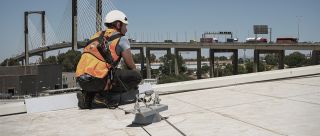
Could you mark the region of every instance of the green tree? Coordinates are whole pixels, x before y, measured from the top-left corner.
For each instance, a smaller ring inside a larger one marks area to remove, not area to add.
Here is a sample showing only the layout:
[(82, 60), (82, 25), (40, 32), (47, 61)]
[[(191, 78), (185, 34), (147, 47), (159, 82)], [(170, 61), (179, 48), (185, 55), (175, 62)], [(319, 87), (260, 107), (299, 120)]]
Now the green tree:
[(150, 59), (149, 57), (150, 63), (157, 61), (156, 60), (156, 55), (154, 54), (150, 54)]
[(258, 68), (258, 70), (259, 72), (264, 71), (268, 70), (267, 69), (266, 65), (267, 67), (266, 63), (260, 63), (263, 61), (260, 61)]
[(243, 74), (247, 73), (247, 72), (244, 65), (238, 65), (238, 74)]
[(9, 59), (5, 59), (0, 65), (3, 66), (8, 66), (6, 65), (10, 66), (13, 66), (20, 65), (18, 61), (11, 58)]
[(132, 56), (135, 63), (140, 63), (141, 62), (141, 58), (140, 53), (136, 53), (138, 54), (133, 54)]
[(51, 56), (47, 58), (42, 61), (41, 64), (57, 64), (58, 62), (56, 57), (55, 56)]
[[(141, 62), (141, 58), (140, 53), (135, 54), (131, 55), (133, 56), (133, 59), (135, 63), (140, 63)], [(150, 58), (149, 59), (151, 63), (156, 61), (156, 55), (154, 54), (150, 54)]]
[(201, 56), (201, 61), (206, 61), (210, 59), (205, 57), (206, 56)]
[(202, 73), (200, 74), (205, 74), (209, 72), (210, 68), (207, 64), (205, 64), (201, 67), (201, 71)]
[(179, 82), (184, 81), (193, 80), (193, 79), (184, 74), (174, 75), (174, 74), (172, 75), (164, 75), (160, 77), (159, 76), (158, 84), (170, 83), (175, 82)]
[(73, 62), (72, 63), (70, 59), (64, 59), (62, 62), (63, 67), (63, 71), (70, 72), (71, 72), (75, 71), (76, 67)]
[(58, 55), (57, 60), (58, 58), (58, 64), (62, 64), (63, 66), (63, 71), (66, 72), (72, 72), (76, 70), (76, 67), (79, 61), (81, 56), (81, 52), (80, 51), (76, 51), (70, 50), (65, 53), (61, 53), (63, 54)]
[(246, 74), (247, 73), (252, 73), (253, 71), (253, 62), (249, 61), (245, 63)]
[(266, 64), (271, 65), (275, 65), (273, 66), (277, 65), (277, 61), (278, 61), (277, 57), (273, 54), (268, 54), (265, 56)]
[(239, 64), (243, 64), (244, 63), (244, 59), (240, 58), (239, 57), (238, 62)]
[[(245, 68), (247, 73), (252, 73), (253, 71), (253, 62), (251, 61), (249, 61), (245, 63)], [(266, 64), (260, 62), (262, 62), (261, 59), (258, 67), (258, 71), (260, 72), (261, 71), (265, 71), (266, 65)]]
[(220, 56), (219, 59), (219, 60), (223, 61), (228, 60), (228, 58), (224, 56)]
[[(160, 70), (162, 74), (166, 75), (170, 75), (170, 74), (174, 73), (174, 69), (175, 69), (174, 67), (175, 63), (174, 61), (175, 55), (169, 54), (171, 55), (165, 54), (167, 55), (163, 55), (165, 56), (158, 58), (164, 63), (160, 65), (159, 70)], [(179, 55), (177, 60), (179, 73), (182, 73), (186, 72), (187, 69), (184, 61), (181, 55)]]
[(231, 64), (227, 64), (223, 70), (224, 70), (223, 73), (222, 77), (223, 76), (228, 76), (233, 75), (233, 65)]
[(293, 52), (293, 53), (287, 56), (286, 55), (284, 61), (289, 67), (293, 68), (291, 67), (300, 67), (304, 65), (306, 65), (307, 61), (307, 60), (304, 54), (303, 54), (299, 52)]

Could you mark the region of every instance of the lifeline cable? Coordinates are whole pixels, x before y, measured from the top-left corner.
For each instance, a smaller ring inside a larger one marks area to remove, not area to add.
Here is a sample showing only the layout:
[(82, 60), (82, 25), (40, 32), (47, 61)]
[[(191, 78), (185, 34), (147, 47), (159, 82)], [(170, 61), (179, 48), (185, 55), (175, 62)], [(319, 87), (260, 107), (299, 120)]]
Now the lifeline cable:
[(149, 136), (153, 136), (141, 125), (140, 126)]
[[(184, 133), (170, 122), (166, 119), (169, 117), (162, 117), (160, 114), (161, 120), (167, 121), (166, 122), (171, 126), (183, 136), (188, 136)], [(143, 130), (149, 134), (149, 136), (151, 136), (151, 135), (144, 127), (143, 129), (143, 125), (139, 125)], [(128, 114), (126, 112), (128, 112), (124, 109), (119, 107), (115, 108), (121, 110), (125, 112), (125, 114)]]
[(181, 135), (186, 136), (188, 136), (186, 134), (181, 131), (181, 130), (176, 127), (171, 123), (168, 121), (166, 117), (162, 117), (160, 114), (162, 120), (164, 120), (171, 126), (181, 134)]

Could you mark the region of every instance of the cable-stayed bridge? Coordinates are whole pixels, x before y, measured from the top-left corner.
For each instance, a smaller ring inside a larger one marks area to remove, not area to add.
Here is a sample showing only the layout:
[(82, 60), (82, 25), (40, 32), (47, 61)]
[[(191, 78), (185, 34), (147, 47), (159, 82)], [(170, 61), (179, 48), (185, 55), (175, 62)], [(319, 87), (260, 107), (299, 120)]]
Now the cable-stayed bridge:
[[(23, 65), (29, 65), (29, 56), (40, 55), (45, 59), (45, 52), (65, 48), (71, 48), (75, 50), (84, 46), (87, 39), (96, 32), (106, 28), (102, 24), (102, 15), (105, 15), (108, 11), (116, 9), (110, 0), (69, 0), (62, 19), (57, 29), (53, 29), (49, 20), (45, 15), (45, 11), (26, 11), (25, 14), (25, 31), (24, 29), (25, 37), (24, 52), (14, 57), (14, 59), (19, 60), (26, 63)], [(171, 48), (174, 48), (174, 53), (177, 57), (180, 51), (193, 51), (197, 52), (198, 65), (197, 67), (200, 78), (201, 60), (201, 49), (204, 48), (209, 49), (210, 59), (210, 65), (211, 69), (210, 74), (211, 76), (213, 71), (214, 57), (215, 52), (232, 52), (235, 57), (233, 62), (234, 68), (234, 74), (237, 74), (237, 69), (238, 49), (254, 49), (254, 71), (256, 71), (259, 64), (259, 55), (265, 53), (275, 53), (279, 54), (279, 68), (283, 70), (284, 66), (283, 60), (284, 58), (285, 50), (313, 50), (313, 60), (314, 64), (319, 64), (319, 59), (320, 43), (313, 43), (281, 44), (269, 44), (229, 43), (199, 43), (195, 42), (191, 43), (185, 42), (178, 42), (168, 43), (160, 42), (158, 38), (158, 41), (148, 42), (137, 42), (131, 44), (132, 48), (140, 50), (141, 57), (146, 59), (141, 62), (141, 70), (144, 66), (144, 61), (146, 61), (147, 73), (148, 77), (151, 75), (149, 58), (151, 50), (165, 50), (171, 55)], [(41, 23), (34, 23), (28, 18), (33, 14), (41, 14)], [(175, 73), (178, 74), (177, 63), (176, 64)], [(147, 57), (143, 57), (145, 53)], [(36, 26), (42, 26), (40, 28)], [(177, 59), (173, 60), (176, 62)]]
[[(53, 28), (51, 24), (52, 22), (46, 15), (45, 11), (26, 11), (24, 14), (24, 53), (23, 51), (24, 56), (22, 58), (20, 53), (12, 58), (20, 60), (24, 59), (25, 65), (29, 65), (29, 57), (35, 55), (39, 55), (45, 58), (45, 52), (50, 50), (42, 50), (46, 48), (55, 49), (60, 49), (61, 43), (72, 43), (73, 46), (69, 46), (74, 50), (78, 49), (77, 48), (77, 41), (84, 41), (96, 32), (106, 28), (102, 24), (102, 15), (104, 15), (111, 10), (117, 9), (112, 3), (111, 0), (68, 0), (61, 21), (55, 21), (60, 22), (57, 27)], [(39, 17), (37, 15), (41, 15), (41, 21), (35, 20)], [(43, 51), (39, 53), (39, 51)]]

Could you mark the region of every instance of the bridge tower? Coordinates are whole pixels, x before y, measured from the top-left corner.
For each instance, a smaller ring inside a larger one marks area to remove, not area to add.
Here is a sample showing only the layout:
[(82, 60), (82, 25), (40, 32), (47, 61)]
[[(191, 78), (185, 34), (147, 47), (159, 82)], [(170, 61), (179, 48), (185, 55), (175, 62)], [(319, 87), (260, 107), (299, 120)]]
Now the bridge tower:
[(71, 38), (72, 44), (72, 50), (76, 50), (78, 49), (77, 44), (77, 0), (72, 0), (72, 40)]
[(101, 26), (102, 20), (102, 0), (96, 0), (96, 30), (97, 32), (102, 30), (102, 24)]
[[(25, 45), (25, 64), (23, 65), (29, 65), (29, 51), (28, 34), (29, 34), (28, 29), (28, 15), (31, 14), (40, 14), (41, 16), (42, 36), (42, 47), (46, 46), (45, 45), (46, 40), (45, 37), (45, 11), (28, 11), (24, 12), (24, 29)], [(45, 57), (45, 53), (44, 52), (40, 55), (42, 56), (42, 61)]]

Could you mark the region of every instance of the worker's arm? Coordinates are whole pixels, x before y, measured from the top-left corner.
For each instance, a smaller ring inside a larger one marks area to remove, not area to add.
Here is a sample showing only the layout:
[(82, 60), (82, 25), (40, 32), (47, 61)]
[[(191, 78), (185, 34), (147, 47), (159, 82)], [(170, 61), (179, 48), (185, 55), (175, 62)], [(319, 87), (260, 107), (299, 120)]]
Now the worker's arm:
[(136, 69), (136, 67), (132, 57), (131, 49), (129, 48), (127, 49), (122, 52), (121, 51), (121, 56), (122, 56), (125, 62), (125, 63), (129, 69), (134, 70)]

